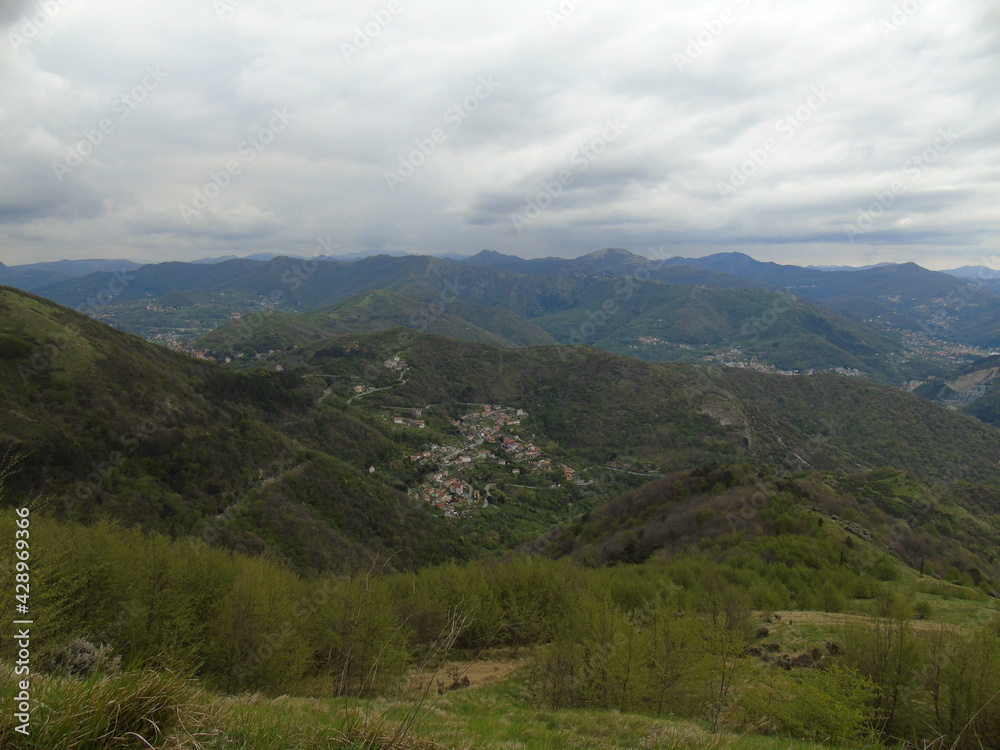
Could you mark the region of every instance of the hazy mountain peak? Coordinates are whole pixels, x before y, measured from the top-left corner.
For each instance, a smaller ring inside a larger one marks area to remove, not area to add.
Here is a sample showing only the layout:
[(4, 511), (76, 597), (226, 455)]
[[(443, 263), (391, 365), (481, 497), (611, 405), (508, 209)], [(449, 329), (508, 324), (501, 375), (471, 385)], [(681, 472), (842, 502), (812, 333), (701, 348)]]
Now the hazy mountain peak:
[(943, 270), (942, 273), (961, 278), (977, 278), (985, 280), (995, 279), (1000, 277), (1000, 270), (981, 265), (975, 266), (966, 265), (958, 268)]
[(896, 264), (888, 262), (874, 264), (861, 266), (837, 265), (810, 265), (805, 267), (813, 270), (830, 271), (838, 272), (843, 271), (848, 272), (866, 270)]
[(760, 263), (765, 261), (760, 261), (744, 253), (736, 251), (726, 251), (724, 252), (720, 252), (706, 257), (716, 257), (722, 259), (737, 260), (752, 261), (756, 263)]
[(730, 251), (716, 253), (697, 258), (687, 258), (680, 256), (674, 256), (665, 262), (671, 264), (683, 264), (706, 268), (739, 267), (774, 265), (759, 261), (741, 252)]
[(518, 256), (508, 255), (491, 250), (485, 249), (480, 252), (466, 258), (464, 261), (475, 264), (480, 261), (495, 261), (522, 260)]
[(644, 257), (636, 254), (624, 248), (604, 248), (578, 257), (578, 260), (585, 261), (605, 261), (618, 262), (636, 260), (643, 261), (648, 260)]

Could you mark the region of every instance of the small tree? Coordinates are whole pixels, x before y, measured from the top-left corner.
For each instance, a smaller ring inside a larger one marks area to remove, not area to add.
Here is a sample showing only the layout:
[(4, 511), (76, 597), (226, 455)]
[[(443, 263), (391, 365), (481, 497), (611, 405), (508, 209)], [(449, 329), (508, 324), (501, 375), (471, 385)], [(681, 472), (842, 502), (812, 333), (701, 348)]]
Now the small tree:
[(826, 613), (837, 613), (843, 611), (846, 607), (846, 598), (838, 586), (831, 581), (826, 581), (820, 588), (818, 596), (820, 605)]
[(856, 623), (848, 626), (843, 632), (844, 652), (844, 663), (871, 681), (875, 687), (875, 696), (872, 704), (874, 723), (882, 733), (889, 731), (893, 726), (897, 711), (905, 695), (911, 689), (913, 678), (921, 666), (920, 647), (909, 619), (909, 606), (905, 601), (885, 599), (883, 607), (870, 623)]

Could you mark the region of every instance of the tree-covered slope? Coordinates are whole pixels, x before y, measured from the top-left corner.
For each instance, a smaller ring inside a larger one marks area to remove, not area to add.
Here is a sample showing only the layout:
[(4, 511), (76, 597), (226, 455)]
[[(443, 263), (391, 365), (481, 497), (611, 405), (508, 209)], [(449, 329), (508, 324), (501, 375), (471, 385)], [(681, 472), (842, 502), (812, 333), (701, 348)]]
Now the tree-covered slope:
[(914, 263), (888, 264), (857, 270), (824, 270), (758, 261), (740, 253), (721, 253), (699, 258), (672, 258), (667, 263), (687, 265), (729, 274), (789, 291), (821, 303), (843, 314), (859, 320), (875, 321), (880, 327), (897, 328), (930, 334), (936, 338), (990, 347), (1000, 343), (1000, 296), (991, 280), (984, 278), (956, 278), (945, 273), (928, 270)]
[(1000, 580), (1000, 553), (995, 542), (1000, 531), (1000, 491), (997, 487), (960, 483), (949, 487), (922, 481), (897, 469), (853, 473), (831, 472), (805, 472), (780, 478), (745, 466), (709, 467), (674, 473), (630, 491), (540, 537), (529, 549), (549, 556), (569, 556), (589, 564), (635, 563), (701, 552), (711, 547), (720, 562), (737, 555), (766, 549), (769, 563), (802, 564), (801, 548), (781, 541), (793, 535), (826, 536), (833, 547), (816, 553), (816, 558), (830, 558), (840, 566), (891, 577), (893, 567), (884, 561), (889, 557), (924, 574), (940, 576), (954, 583), (995, 590)]
[(893, 465), (929, 479), (1000, 482), (1000, 433), (965, 415), (954, 413), (911, 394), (859, 379), (830, 375), (778, 376), (737, 369), (680, 364), (657, 365), (587, 347), (556, 346), (503, 349), (417, 334), (401, 329), (371, 336), (339, 338), (336, 346), (318, 344), (292, 352), (287, 362), (330, 372), (349, 365), (357, 370), (357, 347), (363, 344), (371, 360), (398, 353), (411, 365), (404, 384), (371, 397), (387, 404), (402, 405), (461, 402), (515, 404), (529, 410), (540, 433), (591, 461), (610, 461), (620, 457), (634, 457), (666, 469), (681, 468), (709, 460), (736, 462), (750, 460), (779, 469), (799, 471), (806, 468), (854, 470)]
[[(210, 541), (257, 552), (270, 548), (308, 569), (364, 565), (376, 555), (395, 555), (395, 565), (408, 566), (469, 553), (452, 529), (436, 524), (428, 511), (392, 485), (392, 465), (406, 449), (333, 398), (318, 402), (322, 389), (292, 372), (262, 372), (246, 375), (177, 354), (20, 291), (4, 288), (0, 293), (0, 440), (22, 457), (18, 472), (8, 481), (22, 493), (37, 493), (52, 514), (86, 521), (105, 516), (171, 533), (202, 535)], [(368, 476), (371, 466), (380, 467), (378, 476)]]

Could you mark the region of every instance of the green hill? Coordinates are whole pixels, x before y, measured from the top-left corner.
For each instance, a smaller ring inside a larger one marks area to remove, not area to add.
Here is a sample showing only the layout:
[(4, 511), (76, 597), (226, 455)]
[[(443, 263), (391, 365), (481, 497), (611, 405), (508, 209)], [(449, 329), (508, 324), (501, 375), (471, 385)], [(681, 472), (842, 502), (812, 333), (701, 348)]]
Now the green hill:
[(546, 276), (555, 275), (600, 275), (610, 277), (638, 276), (666, 283), (693, 285), (705, 285), (719, 287), (767, 288), (766, 284), (746, 279), (737, 275), (686, 265), (676, 265), (650, 259), (621, 248), (606, 248), (572, 259), (554, 258), (526, 259), (485, 250), (460, 262), (505, 270), (523, 274)]
[(424, 289), (410, 289), (411, 297), (398, 293), (378, 290), (353, 297), (331, 306), (319, 309), (306, 316), (311, 320), (321, 322), (329, 335), (370, 333), (402, 326), (412, 327), (421, 332), (433, 333), (457, 339), (500, 346), (522, 346), (555, 342), (545, 331), (514, 313), (500, 308), (483, 306), (453, 298), (435, 299)]
[(554, 333), (560, 331), (562, 341), (591, 343), (599, 348), (655, 361), (700, 360), (707, 354), (721, 352), (730, 360), (762, 363), (784, 370), (852, 368), (891, 381), (900, 380), (898, 345), (883, 335), (792, 295), (780, 295), (769, 291), (644, 284), (627, 301), (611, 298), (616, 305), (608, 315), (590, 312), (601, 309), (603, 289), (581, 297), (579, 308), (539, 318), (535, 321)]
[[(90, 522), (102, 516), (173, 534), (202, 535), (211, 542), (255, 552), (270, 548), (306, 570), (367, 565), (378, 554), (404, 567), (470, 553), (455, 531), (436, 522), (428, 511), (394, 486), (392, 467), (405, 449), (333, 398), (316, 405), (322, 389), (292, 372), (258, 372), (248, 376), (177, 354), (20, 291), (2, 287), (0, 291), (0, 439), (24, 458), (11, 482), (18, 491), (41, 495), (51, 514)], [(369, 476), (368, 466), (379, 466), (378, 476)]]
[(978, 278), (960, 279), (941, 272), (927, 270), (914, 263), (886, 264), (862, 269), (833, 271), (760, 262), (740, 253), (721, 253), (699, 258), (673, 258), (666, 262), (726, 273), (800, 294), (854, 319), (870, 321), (882, 328), (908, 330), (925, 333), (941, 339), (994, 347), (1000, 339), (1000, 298), (992, 285)]
[[(568, 556), (589, 564), (641, 563), (651, 559), (703, 553), (710, 539), (720, 562), (733, 555), (753, 555), (756, 548), (776, 549), (787, 534), (821, 535), (836, 543), (830, 563), (871, 572), (891, 557), (916, 570), (935, 574), (952, 582), (997, 591), (1000, 587), (1000, 562), (995, 541), (1000, 530), (1000, 491), (994, 486), (963, 484), (947, 488), (892, 470), (847, 474), (839, 472), (806, 472), (781, 479), (740, 466), (709, 468), (675, 473), (633, 490), (542, 536), (530, 549), (547, 555)], [(787, 600), (778, 607), (791, 606)]]
[[(275, 335), (274, 351), (247, 373), (182, 356), (34, 296), (0, 287), (0, 439), (23, 457), (12, 475), (0, 463), (0, 552), (14, 559), (15, 504), (31, 506), (32, 746), (256, 746), (506, 746), (527, 740), (541, 747), (690, 746), (776, 748), (895, 746), (905, 741), (965, 748), (994, 747), (1000, 720), (995, 592), (1000, 570), (1000, 432), (968, 416), (874, 382), (831, 375), (785, 376), (683, 363), (657, 364), (578, 345), (496, 346), (401, 328), (325, 337), (322, 321), (280, 313), (264, 316), (236, 335)], [(450, 481), (476, 480), (490, 502), (444, 518), (411, 489), (446, 464)], [(329, 313), (332, 325), (389, 325), (377, 297)], [(14, 692), (15, 638), (0, 640), (7, 692)], [(467, 681), (466, 664), (484, 654), (497, 663)], [(535, 538), (510, 555), (460, 559), (518, 544)], [(14, 741), (13, 713), (0, 722), (2, 742)], [(567, 281), (558, 279), (546, 304), (554, 310)], [(501, 445), (532, 444), (517, 460)], [(413, 297), (402, 296), (388, 306), (408, 313)], [(15, 589), (7, 587), (3, 607), (11, 612)], [(444, 462), (431, 470), (426, 453)]]
[[(404, 385), (370, 397), (391, 405), (463, 402), (517, 404), (529, 410), (541, 434), (591, 461), (610, 461), (624, 456), (651, 463), (663, 470), (681, 469), (712, 460), (733, 464), (749, 460), (778, 469), (796, 471), (809, 468), (852, 470), (892, 465), (931, 480), (960, 478), (988, 482), (1000, 481), (1000, 433), (968, 417), (956, 414), (911, 394), (863, 380), (829, 375), (777, 376), (736, 369), (679, 364), (657, 365), (584, 347), (565, 346), (500, 349), (397, 330), (355, 340), (369, 348), (371, 360), (399, 352), (411, 366)], [(343, 354), (350, 339), (341, 338), (337, 346), (316, 344), (291, 353), (287, 362), (334, 372), (353, 360)]]

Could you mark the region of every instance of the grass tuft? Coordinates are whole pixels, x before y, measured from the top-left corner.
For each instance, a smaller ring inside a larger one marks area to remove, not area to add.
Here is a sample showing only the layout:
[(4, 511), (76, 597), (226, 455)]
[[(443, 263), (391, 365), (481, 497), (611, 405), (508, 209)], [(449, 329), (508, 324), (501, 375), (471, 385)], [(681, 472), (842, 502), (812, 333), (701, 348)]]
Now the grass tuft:
[[(95, 750), (107, 748), (128, 748), (156, 746), (163, 737), (179, 729), (196, 730), (213, 717), (213, 703), (200, 688), (191, 682), (172, 673), (143, 670), (109, 675), (95, 675), (82, 680), (70, 677), (36, 676), (31, 677), (32, 710), (28, 737), (15, 731), (16, 723), (12, 712), (0, 713), (0, 747), (8, 747), (71, 750)], [(6, 668), (0, 676), (0, 694), (16, 695), (19, 678)]]

